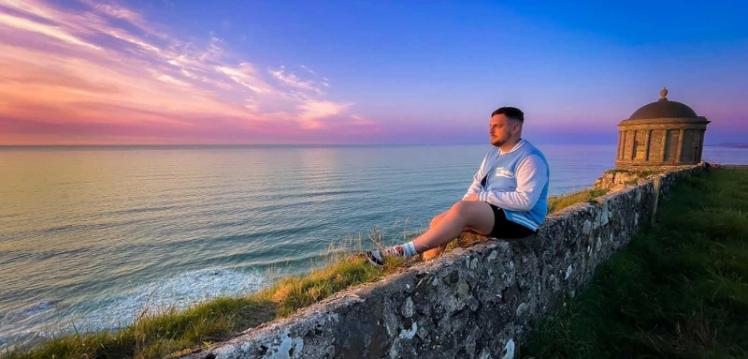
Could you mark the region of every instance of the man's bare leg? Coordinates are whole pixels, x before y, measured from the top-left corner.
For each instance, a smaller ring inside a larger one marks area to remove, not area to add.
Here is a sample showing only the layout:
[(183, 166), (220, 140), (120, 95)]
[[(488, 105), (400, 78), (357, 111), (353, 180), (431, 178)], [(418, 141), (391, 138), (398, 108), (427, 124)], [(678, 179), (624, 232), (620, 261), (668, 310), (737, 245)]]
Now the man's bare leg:
[(493, 228), (495, 222), (493, 211), (487, 203), (479, 201), (466, 201), (462, 200), (455, 203), (431, 228), (421, 235), (414, 239), (413, 244), (417, 253), (422, 253), (430, 249), (439, 247), (445, 245), (450, 241), (458, 236), (464, 231), (469, 229), (484, 234), (490, 233)]
[(446, 245), (450, 241), (460, 235), (463, 231), (468, 230), (483, 234), (490, 233), (494, 225), (494, 214), (490, 206), (484, 202), (472, 200), (463, 200), (457, 202), (425, 232), (412, 241), (378, 250), (372, 250), (365, 253), (370, 262), (376, 265), (383, 265), (385, 256), (401, 256), (410, 257), (424, 252), (430, 249)]
[[(445, 250), (449, 243), (424, 251), (421, 255), (421, 258), (426, 261), (434, 258), (438, 256)], [(445, 211), (432, 218), (429, 228), (432, 228), (438, 224), (442, 220), (443, 220), (447, 213), (447, 211)], [(478, 233), (475, 229), (471, 228), (466, 228), (462, 233), (469, 232), (485, 235), (485, 233)]]
[[(437, 247), (424, 251), (421, 255), (422, 260), (429, 260), (438, 256), (445, 250), (447, 245), (443, 245), (441, 246)], [(433, 218), (430, 223), (429, 229), (435, 227), (438, 223), (442, 221), (447, 214), (448, 211), (444, 211)]]

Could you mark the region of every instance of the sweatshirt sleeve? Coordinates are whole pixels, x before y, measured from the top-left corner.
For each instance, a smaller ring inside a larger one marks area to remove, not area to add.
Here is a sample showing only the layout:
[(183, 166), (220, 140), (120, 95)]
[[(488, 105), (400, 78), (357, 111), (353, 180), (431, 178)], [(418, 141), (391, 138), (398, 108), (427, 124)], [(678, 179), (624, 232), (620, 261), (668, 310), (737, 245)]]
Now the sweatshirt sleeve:
[(545, 185), (548, 181), (548, 168), (544, 161), (537, 155), (531, 155), (519, 163), (515, 173), (517, 184), (515, 191), (489, 191), (481, 190), (479, 194), (480, 200), (508, 210), (519, 211), (528, 211), (533, 208), (538, 200)]
[(474, 175), (473, 180), (466, 193), (463, 197), (464, 199), (473, 194), (478, 195), (482, 189), (481, 182), (485, 174), (485, 170), (486, 162), (488, 157), (487, 153), (483, 158), (480, 165), (478, 169)]

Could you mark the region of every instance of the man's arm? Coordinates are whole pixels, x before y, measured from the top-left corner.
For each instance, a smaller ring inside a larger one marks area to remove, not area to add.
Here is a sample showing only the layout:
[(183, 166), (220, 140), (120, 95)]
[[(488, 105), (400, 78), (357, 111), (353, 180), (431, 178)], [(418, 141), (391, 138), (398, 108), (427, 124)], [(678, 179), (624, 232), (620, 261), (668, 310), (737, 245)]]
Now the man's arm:
[(548, 169), (544, 161), (538, 155), (531, 155), (518, 164), (517, 170), (515, 174), (517, 182), (517, 186), (515, 191), (504, 192), (500, 191), (489, 191), (481, 190), (478, 199), (505, 209), (517, 211), (528, 211), (533, 208), (539, 198), (544, 187), (548, 180)]
[(478, 169), (474, 175), (473, 180), (466, 193), (463, 197), (463, 200), (478, 200), (478, 196), (482, 188), (481, 183), (485, 175), (485, 167), (488, 156), (487, 153), (483, 158), (480, 165)]
[(468, 194), (463, 197), (463, 200), (468, 201), (479, 201), (479, 195), (476, 193), (471, 193), (473, 194)]

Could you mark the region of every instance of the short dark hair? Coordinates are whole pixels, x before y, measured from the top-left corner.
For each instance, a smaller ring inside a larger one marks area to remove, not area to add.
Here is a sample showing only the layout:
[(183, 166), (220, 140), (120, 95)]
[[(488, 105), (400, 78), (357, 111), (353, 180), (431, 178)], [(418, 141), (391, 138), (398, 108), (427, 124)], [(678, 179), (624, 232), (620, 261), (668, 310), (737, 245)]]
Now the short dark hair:
[(524, 115), (522, 111), (520, 109), (513, 107), (500, 107), (491, 114), (491, 117), (495, 116), (493, 115), (504, 114), (506, 117), (514, 119), (522, 123), (523, 123), (524, 119)]

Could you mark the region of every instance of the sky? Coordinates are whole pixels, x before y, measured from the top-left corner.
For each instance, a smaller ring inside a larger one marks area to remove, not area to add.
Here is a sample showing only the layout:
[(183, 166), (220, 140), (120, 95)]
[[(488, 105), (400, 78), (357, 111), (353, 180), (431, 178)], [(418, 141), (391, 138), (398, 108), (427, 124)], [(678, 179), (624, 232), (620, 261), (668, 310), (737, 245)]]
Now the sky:
[(523, 137), (538, 143), (615, 144), (618, 122), (629, 117), (637, 108), (658, 99), (659, 90), (666, 85), (671, 100), (682, 102), (710, 120), (705, 144), (748, 143), (748, 27), (744, 19), (748, 3), (714, 1), (596, 2), (288, 1), (94, 1), (0, 0), (0, 145), (117, 144), (369, 144), (486, 143), (489, 114), (500, 106), (517, 106), (525, 112)]

